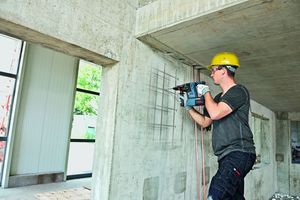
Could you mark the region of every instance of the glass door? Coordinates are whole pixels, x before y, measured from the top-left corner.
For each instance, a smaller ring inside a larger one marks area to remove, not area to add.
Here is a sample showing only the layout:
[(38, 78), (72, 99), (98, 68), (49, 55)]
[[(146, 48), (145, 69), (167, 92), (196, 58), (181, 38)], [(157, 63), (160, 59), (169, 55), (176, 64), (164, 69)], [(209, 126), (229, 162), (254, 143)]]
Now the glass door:
[(12, 106), (14, 97), (14, 93), (16, 84), (16, 80), (18, 76), (18, 72), (21, 54), (22, 46), (22, 41), (5, 35), (0, 34), (0, 180), (2, 180), (3, 165), (5, 160), (5, 154), (6, 148), (8, 141), (8, 136), (9, 130), (10, 118), (12, 111)]
[(79, 69), (78, 73), (76, 91), (74, 108), (73, 113), (73, 119), (69, 152), (68, 166), (67, 171), (67, 180), (78, 178), (89, 177), (93, 176), (92, 175), (93, 155), (96, 131), (96, 125), (99, 101), (101, 76), (102, 68), (94, 64), (81, 60), (79, 64)]

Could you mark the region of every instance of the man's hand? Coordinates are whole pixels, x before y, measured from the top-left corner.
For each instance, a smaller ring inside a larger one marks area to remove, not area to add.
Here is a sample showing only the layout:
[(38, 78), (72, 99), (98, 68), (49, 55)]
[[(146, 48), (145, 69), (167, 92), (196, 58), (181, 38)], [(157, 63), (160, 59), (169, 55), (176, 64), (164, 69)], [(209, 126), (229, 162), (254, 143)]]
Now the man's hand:
[(197, 93), (200, 95), (204, 95), (208, 92), (210, 92), (210, 90), (208, 86), (203, 84), (199, 84), (195, 87), (197, 88)]
[(183, 102), (183, 106), (184, 106), (186, 110), (189, 110), (193, 108), (191, 106), (187, 106), (187, 95), (185, 92), (182, 96), (182, 94), (178, 94), (179, 101), (182, 102)]

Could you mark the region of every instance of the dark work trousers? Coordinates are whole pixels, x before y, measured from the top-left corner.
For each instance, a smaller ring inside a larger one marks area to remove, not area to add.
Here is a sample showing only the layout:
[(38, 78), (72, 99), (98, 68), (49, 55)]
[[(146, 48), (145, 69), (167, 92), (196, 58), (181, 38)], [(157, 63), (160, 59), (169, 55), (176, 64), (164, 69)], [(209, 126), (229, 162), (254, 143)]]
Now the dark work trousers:
[(255, 154), (236, 151), (230, 153), (220, 160), (218, 161), (219, 163), (218, 171), (212, 179), (209, 190), (208, 196), (208, 200), (245, 200), (244, 195), (244, 179), (247, 174), (252, 168), (255, 162), (256, 156)]

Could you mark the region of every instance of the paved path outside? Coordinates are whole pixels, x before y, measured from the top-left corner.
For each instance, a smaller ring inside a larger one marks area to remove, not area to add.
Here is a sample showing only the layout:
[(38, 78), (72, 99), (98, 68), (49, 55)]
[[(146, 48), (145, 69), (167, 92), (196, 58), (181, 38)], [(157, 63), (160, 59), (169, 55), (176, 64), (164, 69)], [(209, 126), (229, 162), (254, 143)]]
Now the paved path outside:
[(83, 187), (86, 188), (91, 188), (91, 178), (82, 178), (84, 179), (80, 179), (70, 180), (65, 182), (57, 183), (43, 184), (30, 186), (20, 187), (14, 188), (0, 189), (0, 200), (37, 200), (36, 195), (40, 193), (58, 191), (77, 188)]

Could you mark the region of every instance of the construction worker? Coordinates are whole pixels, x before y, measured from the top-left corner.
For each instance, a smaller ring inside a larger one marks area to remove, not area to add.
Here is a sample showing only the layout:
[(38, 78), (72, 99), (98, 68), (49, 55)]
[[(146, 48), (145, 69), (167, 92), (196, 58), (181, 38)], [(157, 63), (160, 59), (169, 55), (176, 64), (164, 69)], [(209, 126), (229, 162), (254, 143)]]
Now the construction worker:
[(252, 168), (255, 162), (256, 158), (255, 148), (253, 139), (253, 135), (250, 129), (248, 121), (248, 117), (250, 105), (250, 98), (248, 90), (243, 86), (236, 83), (234, 78), (236, 71), (240, 66), (237, 56), (233, 53), (227, 52), (223, 52), (215, 55), (212, 60), (210, 66), (208, 67), (211, 72), (211, 76), (215, 84), (219, 85), (223, 91), (214, 97), (212, 97), (208, 86), (201, 84), (197, 85), (197, 90), (198, 94), (203, 95), (205, 99), (205, 107), (203, 115), (191, 107), (185, 107), (193, 119), (201, 126), (205, 128), (213, 124), (212, 137), (212, 144), (214, 153), (218, 158), (218, 170), (214, 177), (212, 178), (208, 194), (208, 200), (244, 200), (244, 179), (247, 174)]

